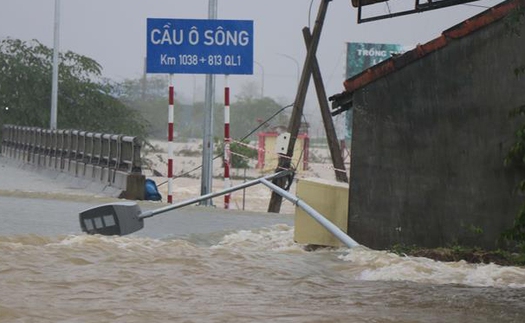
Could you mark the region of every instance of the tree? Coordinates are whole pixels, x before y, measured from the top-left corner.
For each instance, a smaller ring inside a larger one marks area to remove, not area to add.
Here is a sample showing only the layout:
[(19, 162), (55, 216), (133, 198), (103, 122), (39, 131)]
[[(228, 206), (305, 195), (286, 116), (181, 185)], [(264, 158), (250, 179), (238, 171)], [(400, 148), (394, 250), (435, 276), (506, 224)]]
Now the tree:
[[(289, 116), (282, 106), (280, 105), (274, 100), (272, 98), (266, 97), (258, 99), (251, 97), (242, 96), (235, 102), (231, 106), (231, 132), (232, 138), (243, 138), (255, 129), (259, 127), (259, 131), (264, 131), (277, 126), (287, 125)], [(256, 139), (256, 132), (248, 137), (253, 140)]]
[[(129, 106), (140, 113), (149, 123), (148, 134), (165, 140), (167, 132), (167, 116), (168, 98), (167, 87), (168, 81), (166, 77), (160, 76), (155, 76), (146, 79), (127, 80), (121, 84), (118, 90), (119, 98)], [(271, 98), (257, 98), (249, 82), (232, 103), (230, 109), (231, 136), (235, 140), (246, 139), (245, 137), (257, 128), (263, 131), (273, 126), (284, 125), (288, 124), (288, 116), (280, 104)], [(197, 102), (191, 105), (186, 105), (177, 100), (179, 96), (176, 91), (174, 106), (174, 127), (176, 134), (175, 140), (182, 138), (201, 137), (203, 133), (204, 113), (204, 102)], [(223, 103), (215, 103), (213, 114), (214, 123), (213, 128), (213, 134), (215, 138), (222, 138), (224, 131), (224, 116)], [(248, 137), (252, 140), (256, 140), (256, 132)]]
[[(248, 160), (257, 158), (258, 154), (257, 150), (252, 149), (247, 146), (248, 142), (247, 139), (239, 142), (235, 142), (230, 145), (231, 157), (231, 168), (250, 168)], [(224, 153), (224, 142), (220, 142), (217, 146), (217, 154), (222, 156)]]
[[(102, 67), (93, 59), (69, 51), (60, 54), (57, 123), (59, 128), (66, 129), (71, 128), (89, 131), (144, 136), (145, 132), (145, 122), (136, 112), (124, 104), (113, 95), (117, 87), (101, 77)], [(29, 42), (8, 38), (0, 41), (0, 106), (2, 107), (0, 117), (0, 126), (7, 123), (27, 126), (48, 127), (50, 118), (51, 85), (52, 61), (53, 51), (36, 40)]]
[[(119, 98), (129, 106), (139, 113), (148, 123), (147, 134), (160, 139), (167, 139), (168, 111), (168, 80), (166, 76), (159, 75), (143, 79), (127, 80), (120, 84), (119, 91)], [(200, 129), (196, 129), (196, 125), (202, 124), (200, 120), (202, 116), (203, 104), (197, 104), (193, 106), (186, 105), (177, 100), (179, 93), (175, 92), (174, 109), (174, 130), (176, 134), (174, 139), (177, 140), (183, 137), (188, 138), (199, 134)]]

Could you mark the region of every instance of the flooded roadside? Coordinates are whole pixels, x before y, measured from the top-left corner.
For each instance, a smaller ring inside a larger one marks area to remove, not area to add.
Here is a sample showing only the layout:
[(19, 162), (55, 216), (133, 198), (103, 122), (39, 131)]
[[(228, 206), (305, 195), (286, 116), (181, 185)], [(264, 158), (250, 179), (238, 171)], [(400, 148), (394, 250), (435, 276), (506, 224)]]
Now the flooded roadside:
[[(86, 195), (68, 195), (71, 191), (61, 191), (43, 182), (32, 191), (1, 187), (3, 191), (0, 201), (0, 322), (259, 322), (525, 322), (525, 268), (470, 264), (463, 262), (440, 262), (418, 257), (401, 257), (390, 253), (362, 248), (323, 249), (309, 251), (293, 241), (293, 216), (241, 211), (226, 211), (216, 208), (189, 207), (147, 219), (144, 230), (125, 237), (89, 236), (81, 233), (78, 222), (78, 211), (102, 203), (101, 197)], [(28, 185), (23, 173), (18, 182), (10, 185)], [(143, 203), (142, 208), (156, 208), (156, 203)]]

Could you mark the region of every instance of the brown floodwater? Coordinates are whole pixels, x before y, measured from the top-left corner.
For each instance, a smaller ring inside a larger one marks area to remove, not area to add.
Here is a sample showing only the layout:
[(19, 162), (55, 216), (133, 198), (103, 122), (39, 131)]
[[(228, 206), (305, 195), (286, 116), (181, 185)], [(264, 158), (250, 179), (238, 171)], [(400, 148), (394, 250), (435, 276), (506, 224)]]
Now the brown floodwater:
[(304, 247), (293, 242), (293, 218), (244, 212), (230, 214), (195, 208), (151, 218), (142, 232), (124, 237), (89, 236), (79, 232), (77, 215), (79, 211), (96, 203), (92, 201), (66, 201), (50, 198), (0, 197), (0, 322), (290, 322), (525, 322), (525, 268), (468, 264), (464, 262), (446, 263), (423, 258), (402, 257), (381, 251), (374, 251), (363, 247), (306, 251)]

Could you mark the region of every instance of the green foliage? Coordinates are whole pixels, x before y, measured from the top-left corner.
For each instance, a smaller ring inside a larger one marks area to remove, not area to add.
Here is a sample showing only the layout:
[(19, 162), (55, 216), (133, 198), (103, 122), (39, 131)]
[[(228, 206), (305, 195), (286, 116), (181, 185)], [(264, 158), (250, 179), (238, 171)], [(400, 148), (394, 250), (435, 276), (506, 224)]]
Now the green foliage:
[(513, 227), (503, 232), (502, 237), (508, 241), (515, 242), (520, 249), (525, 253), (525, 204), (523, 204), (518, 213), (514, 221)]
[[(521, 123), (515, 134), (515, 141), (511, 146), (504, 161), (505, 166), (509, 167), (513, 167), (521, 171), (525, 170), (525, 123)], [(522, 250), (525, 254), (525, 201), (521, 207), (514, 221), (513, 227), (503, 232), (502, 237), (508, 241), (516, 243)], [(511, 36), (521, 37), (521, 30), (525, 17), (525, 8), (520, 6), (510, 14), (506, 19), (506, 26), (509, 31)], [(510, 117), (521, 117), (525, 116), (525, 105), (513, 109), (510, 113)], [(514, 72), (517, 78), (525, 74), (525, 64), (515, 68)], [(522, 179), (518, 185), (518, 190), (523, 193), (525, 190), (525, 179)]]
[(478, 236), (483, 234), (484, 232), (484, 230), (480, 227), (472, 224), (468, 226), (468, 230), (471, 234), (478, 235)]
[(525, 65), (521, 65), (523, 66), (520, 66), (514, 69), (514, 72), (516, 76), (520, 76), (520, 75), (525, 73)]
[(119, 97), (128, 101), (133, 101), (140, 100), (145, 101), (152, 100), (163, 99), (167, 105), (168, 95), (168, 77), (165, 75), (156, 75), (154, 76), (144, 77), (140, 79), (126, 80), (119, 85)]
[[(248, 164), (249, 159), (257, 159), (257, 150), (250, 148), (244, 145), (234, 142), (230, 144), (230, 149), (232, 153), (231, 158), (231, 164), (232, 168), (249, 168), (249, 162)], [(217, 154), (223, 156), (224, 152), (224, 143), (222, 142), (217, 145)], [(244, 140), (243, 143), (248, 145), (248, 141)]]
[[(238, 100), (231, 105), (231, 132), (233, 138), (242, 138), (264, 123), (260, 129), (260, 131), (267, 131), (271, 128), (277, 126), (287, 126), (289, 117), (287, 113), (282, 113), (278, 115), (273, 119), (267, 122), (264, 122), (283, 107), (271, 98), (266, 97), (262, 98), (242, 97), (238, 97)], [(256, 133), (248, 137), (252, 140), (256, 140)], [(220, 118), (221, 122), (224, 118)]]
[(521, 32), (520, 28), (523, 23), (525, 19), (525, 8), (520, 6), (519, 6), (509, 14), (505, 19), (505, 25), (510, 35), (521, 36)]
[[(70, 128), (101, 132), (143, 136), (145, 132), (145, 123), (136, 112), (124, 104), (113, 95), (116, 87), (101, 77), (102, 68), (97, 62), (90, 58), (69, 51), (60, 54), (57, 123), (59, 128), (64, 129)], [(34, 40), (29, 42), (8, 38), (0, 41), (0, 120), (0, 126), (7, 123), (27, 126), (48, 127), (50, 118), (52, 71), (53, 59), (53, 50)]]
[[(158, 76), (145, 79), (127, 80), (118, 88), (119, 98), (136, 111), (149, 122), (148, 134), (158, 138), (164, 139), (167, 135), (168, 93), (167, 89), (168, 81), (166, 77)], [(232, 138), (242, 139), (283, 107), (271, 98), (255, 98), (250, 94), (240, 93), (230, 107), (230, 126)], [(195, 102), (191, 105), (186, 105), (177, 100), (179, 94), (175, 91), (174, 114), (174, 127), (176, 134), (175, 139), (202, 137), (205, 114), (205, 107), (204, 102)], [(213, 113), (213, 136), (222, 138), (224, 130), (224, 103), (215, 103)], [(259, 131), (264, 131), (273, 126), (288, 125), (288, 118), (285, 111), (263, 125)], [(256, 133), (249, 136), (251, 140), (256, 140)]]
[[(522, 123), (515, 133), (515, 141), (511, 146), (504, 161), (505, 166), (515, 168), (521, 170), (525, 170), (525, 123)], [(502, 235), (504, 239), (514, 242), (525, 248), (525, 202), (520, 209), (515, 219), (513, 227), (505, 231)], [(510, 113), (511, 117), (525, 116), (525, 105), (515, 109)], [(525, 180), (521, 180), (517, 187), (520, 192), (525, 192)]]
[[(168, 79), (164, 76), (154, 76), (146, 79), (132, 80), (127, 80), (120, 85), (119, 92), (119, 98), (144, 118), (148, 124), (147, 131), (148, 135), (160, 139), (167, 139), (168, 111)], [(177, 100), (177, 94), (175, 91), (174, 110), (174, 126), (175, 136), (174, 140), (179, 140), (183, 138), (202, 137), (203, 104), (199, 103), (194, 106), (185, 105)]]
[(451, 262), (455, 262), (463, 260), (472, 263), (495, 263), (500, 265), (513, 266), (521, 266), (525, 265), (525, 254), (513, 253), (502, 250), (485, 250), (478, 248), (467, 247), (456, 244), (442, 248), (423, 248), (415, 246), (409, 246), (400, 244), (396, 244), (390, 250), (391, 252), (401, 256), (425, 257), (439, 261)]

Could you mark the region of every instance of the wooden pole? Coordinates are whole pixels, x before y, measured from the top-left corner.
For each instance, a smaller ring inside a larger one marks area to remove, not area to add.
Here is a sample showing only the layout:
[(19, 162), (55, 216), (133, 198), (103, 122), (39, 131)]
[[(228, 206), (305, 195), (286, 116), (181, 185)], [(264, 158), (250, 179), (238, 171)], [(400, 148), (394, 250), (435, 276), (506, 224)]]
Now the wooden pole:
[[(301, 76), (288, 129), (290, 135), (290, 139), (286, 155), (280, 155), (278, 161), (276, 172), (291, 168), (291, 159), (293, 156), (293, 152), (298, 134), (300, 128), (304, 105), (307, 92), (311, 76), (311, 68), (319, 43), (320, 37), (330, 0), (322, 0), (320, 6), (312, 34), (312, 39), (309, 46), (303, 67)], [(279, 213), (283, 197), (273, 191), (271, 197), (267, 212)], [(284, 188), (286, 184), (286, 178), (278, 178), (271, 181), (277, 186)]]
[[(332, 161), (334, 168), (336, 180), (342, 182), (348, 183), (348, 179), (341, 151), (331, 114), (323, 81), (318, 62), (316, 57), (314, 57), (312, 63), (312, 74), (316, 90), (322, 117)], [(308, 47), (312, 40), (312, 37), (308, 29), (303, 29), (303, 34), (306, 46)]]

